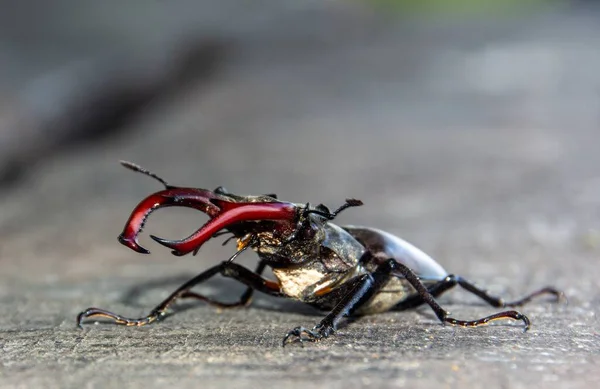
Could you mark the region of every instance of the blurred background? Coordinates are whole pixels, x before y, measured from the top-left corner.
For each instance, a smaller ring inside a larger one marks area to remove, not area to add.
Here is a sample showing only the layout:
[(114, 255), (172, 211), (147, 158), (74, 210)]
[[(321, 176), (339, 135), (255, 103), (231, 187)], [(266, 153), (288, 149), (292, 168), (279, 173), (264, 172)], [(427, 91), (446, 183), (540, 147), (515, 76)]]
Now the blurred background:
[[(354, 222), (377, 223), (384, 227), (446, 235), (467, 227), (461, 240), (467, 241), (477, 234), (494, 237), (501, 222), (510, 227), (502, 235), (527, 240), (519, 229), (526, 225), (543, 225), (561, 237), (597, 226), (598, 210), (587, 205), (596, 204), (598, 176), (595, 155), (599, 119), (600, 57), (596, 3), (591, 1), (413, 1), (391, 0), (357, 1), (259, 1), (89, 2), (24, 0), (3, 2), (0, 17), (0, 194), (5, 204), (0, 212), (0, 232), (12, 242), (14, 237), (38, 238), (73, 245), (80, 233), (86, 246), (98, 241), (101, 217), (114, 236), (122, 220), (109, 217), (111, 208), (126, 214), (140, 197), (158, 186), (119, 168), (117, 160), (133, 160), (178, 184), (211, 188), (222, 184), (239, 193), (277, 192), (287, 200), (336, 203), (347, 196), (362, 198), (368, 206), (355, 212)], [(2, 244), (13, 259), (13, 251), (23, 252), (20, 244)], [(73, 228), (76, 217), (85, 222), (86, 229)], [(58, 218), (67, 224), (59, 231), (54, 228)]]
[[(133, 308), (120, 300), (123, 290), (161, 275), (193, 272), (229, 256), (231, 249), (208, 244), (198, 257), (173, 258), (144, 235), (141, 242), (155, 254), (141, 257), (118, 244), (116, 238), (131, 209), (147, 194), (161, 188), (153, 181), (120, 168), (121, 158), (143, 165), (176, 185), (210, 188), (222, 185), (239, 194), (277, 193), (283, 200), (338, 205), (347, 197), (361, 198), (366, 206), (343, 213), (339, 223), (374, 225), (398, 234), (420, 246), (453, 272), (497, 285), (515, 295), (532, 286), (553, 283), (567, 291), (586, 325), (598, 323), (583, 313), (598, 308), (598, 280), (587, 276), (597, 263), (600, 240), (600, 74), (600, 9), (596, 1), (538, 0), (471, 1), (347, 0), (261, 0), (83, 1), (1, 0), (0, 7), (0, 295), (4, 304), (0, 328), (72, 328), (72, 318), (79, 310), (94, 304), (130, 312)], [(146, 230), (167, 238), (183, 238), (205, 220), (197, 213), (172, 208), (155, 213)], [(148, 296), (136, 313), (150, 307), (170, 288)], [(53, 363), (53, 356), (41, 353), (44, 364)], [(15, 349), (28, 350), (26, 340)], [(190, 312), (190, 324), (199, 318)]]

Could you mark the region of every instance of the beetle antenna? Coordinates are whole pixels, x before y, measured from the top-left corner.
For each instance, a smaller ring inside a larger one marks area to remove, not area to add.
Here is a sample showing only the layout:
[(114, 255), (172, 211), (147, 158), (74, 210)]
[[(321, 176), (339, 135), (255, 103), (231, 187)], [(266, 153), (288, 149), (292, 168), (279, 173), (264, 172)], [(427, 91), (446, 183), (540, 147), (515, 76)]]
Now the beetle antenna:
[(333, 220), (337, 215), (346, 209), (352, 207), (363, 206), (363, 201), (356, 199), (346, 199), (345, 203), (333, 212), (327, 212), (320, 210), (315, 209), (313, 210), (307, 210), (305, 214), (316, 214), (321, 216), (329, 220)]
[(332, 214), (334, 217), (344, 210), (351, 207), (355, 207), (362, 206), (363, 202), (360, 200), (350, 198), (352, 199), (346, 199), (344, 204), (337, 209)]
[(167, 183), (165, 180), (154, 173), (134, 163), (127, 161), (121, 160), (120, 162), (122, 166), (131, 170), (135, 172), (141, 173), (150, 177), (158, 181), (166, 187), (166, 189), (170, 189), (175, 188), (175, 187)]

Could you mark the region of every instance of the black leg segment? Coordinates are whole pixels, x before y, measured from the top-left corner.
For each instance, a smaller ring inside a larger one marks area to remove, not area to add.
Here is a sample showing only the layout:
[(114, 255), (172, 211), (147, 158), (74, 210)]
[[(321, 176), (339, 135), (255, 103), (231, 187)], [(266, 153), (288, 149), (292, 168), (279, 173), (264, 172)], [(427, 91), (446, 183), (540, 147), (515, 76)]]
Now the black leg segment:
[[(251, 302), (254, 290), (252, 287), (248, 287), (245, 292), (241, 295), (239, 300), (235, 302), (230, 303), (217, 301), (203, 295), (190, 291), (185, 292), (180, 298), (190, 298), (197, 299), (214, 306), (225, 309), (232, 308), (247, 306)], [(255, 271), (256, 275), (260, 276), (266, 267), (266, 263), (264, 261), (260, 261)]]
[(314, 342), (327, 337), (336, 331), (338, 323), (347, 315), (352, 311), (357, 308), (362, 301), (367, 299), (374, 292), (374, 282), (373, 277), (369, 274), (365, 274), (356, 278), (352, 282), (353, 286), (348, 293), (346, 293), (330, 313), (318, 324), (312, 330), (301, 326), (295, 328), (287, 333), (283, 340), (282, 344), (284, 348), (292, 336), (296, 338), (293, 341), (302, 343), (306, 341)]
[(298, 342), (302, 343), (306, 341), (315, 342), (327, 337), (336, 331), (339, 323), (344, 317), (350, 315), (367, 302), (384, 286), (391, 276), (392, 267), (386, 262), (378, 267), (374, 273), (360, 275), (349, 281), (353, 286), (343, 296), (328, 315), (318, 324), (312, 330), (300, 326), (295, 328), (287, 333), (283, 340), (283, 347), (287, 344), (291, 337), (296, 337), (292, 342)]
[[(453, 275), (428, 287), (424, 285), (417, 275), (407, 267), (393, 259), (388, 259), (372, 273), (359, 276), (348, 282), (353, 286), (348, 288), (334, 308), (321, 322), (311, 329), (303, 327), (297, 327), (287, 333), (283, 340), (283, 347), (289, 342), (314, 342), (326, 338), (337, 330), (338, 323), (346, 316), (350, 315), (378, 293), (391, 277), (398, 277), (406, 279), (418, 293), (395, 306), (398, 310), (417, 306), (424, 303), (429, 305), (442, 323), (465, 327), (475, 327), (485, 325), (493, 321), (504, 319), (518, 320), (523, 322), (526, 330), (531, 326), (528, 317), (517, 311), (511, 310), (501, 312), (474, 320), (461, 320), (448, 316), (451, 315), (436, 302), (435, 297), (458, 285), (481, 298), (494, 307), (509, 307), (523, 305), (535, 297), (548, 294), (556, 296), (558, 300), (563, 298), (563, 294), (557, 290), (549, 287), (541, 289), (515, 301), (507, 302), (500, 298), (492, 295), (461, 277)], [(336, 293), (335, 288), (331, 293)]]
[[(477, 296), (492, 306), (498, 308), (522, 306), (538, 296), (547, 295), (552, 295), (559, 301), (565, 299), (564, 294), (560, 291), (552, 287), (546, 287), (533, 292), (517, 300), (507, 302), (502, 298), (491, 294), (486, 290), (480, 288), (473, 283), (460, 276), (454, 275), (448, 275), (445, 279), (427, 287), (428, 292), (435, 297), (440, 295), (458, 285), (467, 291)], [(425, 302), (420, 294), (416, 294), (399, 303), (394, 309), (399, 310), (403, 310), (413, 308), (423, 304)]]
[[(445, 310), (437, 303), (432, 292), (422, 283), (414, 272), (404, 265), (390, 258), (393, 269), (392, 274), (396, 276), (405, 278), (413, 287), (417, 292), (421, 300), (432, 308), (437, 317), (444, 323), (465, 327), (475, 327), (487, 324), (492, 321), (504, 319), (522, 320), (525, 326), (525, 331), (530, 327), (530, 321), (526, 316), (517, 311), (511, 310), (502, 312), (479, 319), (467, 321), (453, 318), (449, 316), (449, 312)], [(492, 301), (497, 303), (502, 301), (491, 297), (487, 298), (482, 296), (489, 296), (486, 292), (474, 287), (471, 283), (465, 283), (472, 289), (467, 289), (490, 303)], [(464, 286), (456, 281), (453, 286), (451, 282), (445, 284), (441, 284), (438, 289), (433, 291), (439, 294), (457, 284)]]
[[(230, 304), (230, 306), (237, 306), (245, 304), (252, 297), (252, 290), (257, 290), (264, 293), (277, 296), (281, 296), (279, 289), (279, 285), (275, 282), (264, 279), (258, 274), (238, 264), (229, 262), (224, 262), (205, 271), (183, 284), (167, 298), (153, 309), (150, 314), (145, 317), (134, 319), (127, 318), (99, 308), (89, 308), (79, 314), (77, 318), (77, 323), (79, 327), (86, 318), (97, 317), (102, 317), (114, 320), (114, 323), (129, 326), (142, 326), (156, 321), (165, 316), (167, 310), (170, 305), (180, 298), (188, 297), (197, 298), (218, 305), (228, 305), (216, 302), (203, 296), (189, 291), (193, 287), (209, 279), (218, 274), (234, 279), (248, 286), (239, 303)], [(259, 264), (258, 270), (264, 270), (264, 264)]]

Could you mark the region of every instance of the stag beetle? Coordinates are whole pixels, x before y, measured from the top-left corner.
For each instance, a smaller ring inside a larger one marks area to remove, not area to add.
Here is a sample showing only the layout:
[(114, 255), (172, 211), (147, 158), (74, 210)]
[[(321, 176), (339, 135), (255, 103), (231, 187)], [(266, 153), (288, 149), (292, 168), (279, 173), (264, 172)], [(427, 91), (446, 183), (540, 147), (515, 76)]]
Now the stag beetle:
[[(86, 318), (103, 317), (125, 326), (142, 326), (158, 320), (165, 316), (169, 306), (179, 298), (195, 298), (220, 307), (246, 306), (250, 301), (254, 290), (268, 294), (298, 300), (330, 312), (312, 329), (300, 326), (288, 331), (283, 340), (284, 347), (288, 342), (319, 341), (333, 334), (344, 317), (378, 313), (394, 309), (402, 310), (424, 304), (429, 305), (442, 323), (465, 327), (477, 327), (499, 319), (511, 319), (523, 322), (525, 332), (531, 325), (527, 316), (515, 310), (508, 310), (475, 320), (460, 320), (453, 318), (434, 298), (457, 285), (497, 308), (521, 306), (538, 295), (549, 294), (561, 299), (564, 294), (552, 287), (545, 287), (512, 302), (507, 302), (459, 276), (451, 274), (424, 252), (407, 242), (391, 234), (374, 228), (351, 226), (340, 227), (332, 222), (341, 211), (362, 205), (361, 200), (347, 199), (344, 204), (332, 212), (324, 205), (296, 204), (278, 200), (276, 195), (243, 196), (235, 195), (220, 186), (213, 191), (203, 189), (172, 186), (152, 172), (129, 162), (121, 162), (123, 166), (156, 179), (165, 186), (164, 190), (151, 194), (140, 202), (133, 211), (118, 239), (122, 244), (139, 253), (148, 254), (148, 250), (140, 246), (137, 239), (149, 214), (160, 208), (173, 206), (194, 208), (207, 214), (211, 219), (190, 236), (180, 240), (167, 240), (151, 235), (153, 240), (171, 249), (174, 255), (196, 254), (202, 245), (213, 237), (229, 233), (237, 240), (237, 251), (228, 260), (201, 273), (181, 286), (143, 318), (130, 319), (99, 308), (89, 308), (77, 315), (77, 323), (80, 327)], [(248, 287), (236, 303), (222, 303), (191, 291), (192, 288), (218, 274), (235, 279)], [(253, 249), (260, 258), (257, 268), (252, 271), (232, 261), (247, 248)], [(265, 279), (261, 274), (268, 265), (277, 280)]]

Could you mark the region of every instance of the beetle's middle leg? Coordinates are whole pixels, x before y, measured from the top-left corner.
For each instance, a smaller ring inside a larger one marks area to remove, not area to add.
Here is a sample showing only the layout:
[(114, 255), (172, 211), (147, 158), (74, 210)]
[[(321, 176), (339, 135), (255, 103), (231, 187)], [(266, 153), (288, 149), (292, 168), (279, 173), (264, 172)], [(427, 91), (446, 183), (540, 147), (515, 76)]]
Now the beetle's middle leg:
[[(174, 303), (177, 299), (185, 297), (194, 297), (202, 299), (208, 299), (203, 296), (195, 294), (188, 291), (193, 287), (209, 279), (218, 274), (234, 279), (248, 286), (248, 289), (257, 290), (266, 294), (277, 296), (281, 296), (280, 288), (278, 283), (263, 278), (258, 274), (238, 264), (229, 262), (224, 262), (201, 273), (182, 285), (174, 292), (162, 302), (153, 309), (150, 314), (144, 317), (136, 319), (130, 319), (102, 309), (96, 308), (89, 308), (78, 315), (77, 320), (78, 326), (81, 326), (83, 320), (87, 318), (96, 317), (103, 317), (111, 319), (117, 324), (129, 326), (142, 326), (156, 321), (165, 316), (169, 306)], [(242, 297), (242, 299), (251, 297), (251, 293), (247, 290)]]
[[(355, 277), (347, 282), (352, 285), (344, 289), (344, 294), (328, 315), (318, 324), (312, 329), (308, 329), (300, 326), (295, 328), (287, 333), (283, 340), (283, 346), (285, 346), (291, 337), (296, 337), (295, 341), (302, 343), (305, 341), (315, 342), (327, 337), (336, 331), (339, 323), (344, 317), (350, 315), (370, 300), (387, 282), (392, 276), (393, 267), (387, 262), (378, 267), (375, 272), (365, 274)], [(339, 288), (344, 288), (343, 284), (336, 289), (333, 289), (327, 296), (332, 295), (339, 291)], [(371, 255), (367, 251), (364, 256)]]
[(346, 293), (333, 309), (321, 322), (311, 329), (300, 326), (295, 328), (287, 333), (283, 340), (282, 345), (285, 347), (291, 337), (295, 337), (294, 341), (302, 343), (306, 341), (314, 342), (326, 338), (337, 330), (338, 323), (347, 315), (348, 315), (359, 306), (362, 301), (366, 300), (373, 294), (375, 281), (371, 274), (365, 274), (348, 281), (353, 284), (349, 292)]
[[(502, 298), (491, 294), (486, 290), (480, 288), (473, 283), (460, 276), (454, 275), (448, 275), (446, 278), (432, 285), (427, 287), (428, 292), (435, 297), (442, 294), (458, 285), (467, 291), (477, 296), (492, 306), (497, 308), (521, 306), (531, 301), (532, 299), (542, 295), (552, 295), (556, 297), (557, 301), (564, 299), (564, 293), (552, 287), (546, 287), (535, 291), (519, 299), (512, 301), (506, 301)], [(417, 307), (425, 303), (422, 295), (416, 294), (395, 305), (394, 309), (399, 310), (403, 310)]]

